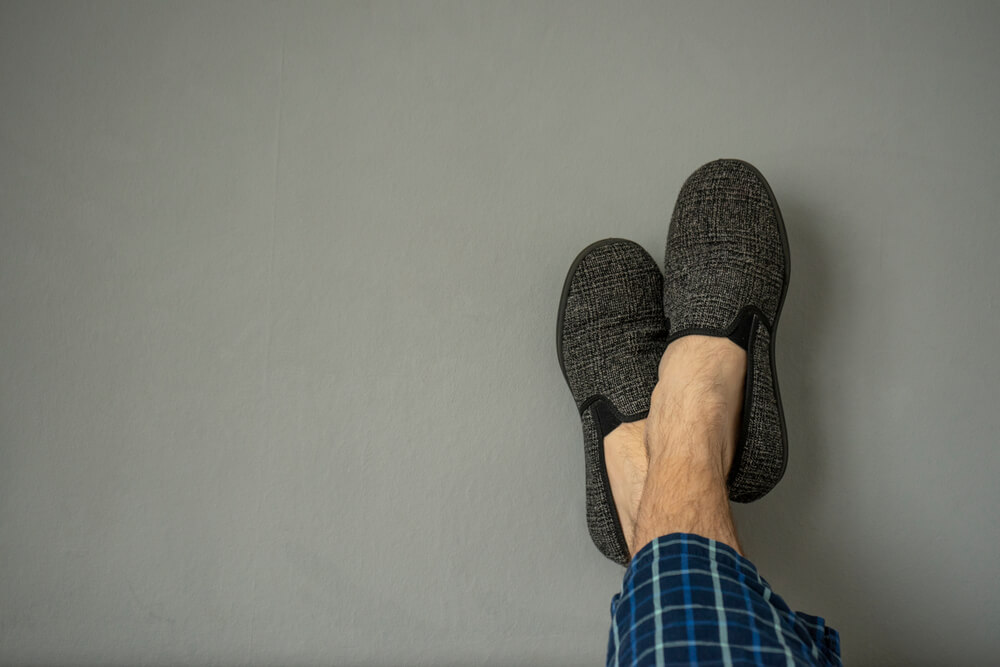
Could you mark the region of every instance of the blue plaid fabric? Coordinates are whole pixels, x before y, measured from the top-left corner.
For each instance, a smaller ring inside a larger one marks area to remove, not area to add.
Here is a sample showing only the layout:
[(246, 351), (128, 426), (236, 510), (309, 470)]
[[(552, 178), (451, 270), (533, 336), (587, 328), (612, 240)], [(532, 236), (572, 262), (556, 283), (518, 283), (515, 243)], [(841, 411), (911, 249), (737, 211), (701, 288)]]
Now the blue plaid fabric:
[(693, 534), (675, 533), (657, 538), (636, 553), (626, 572), (621, 593), (614, 596), (611, 606), (612, 621), (607, 658), (607, 666), (642, 665), (788, 665), (841, 665), (839, 632), (826, 626), (823, 619), (791, 610), (758, 573), (755, 566), (727, 545)]

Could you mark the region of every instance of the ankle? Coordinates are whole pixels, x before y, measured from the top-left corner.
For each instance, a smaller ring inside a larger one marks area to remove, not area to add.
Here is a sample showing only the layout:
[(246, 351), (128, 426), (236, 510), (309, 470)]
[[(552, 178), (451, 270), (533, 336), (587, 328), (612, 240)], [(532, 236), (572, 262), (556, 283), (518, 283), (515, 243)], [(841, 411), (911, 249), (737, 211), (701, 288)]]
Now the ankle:
[[(706, 446), (704, 436), (694, 435), (692, 440), (687, 439), (670, 442), (650, 452), (648, 463), (648, 470), (658, 469), (670, 471), (681, 480), (690, 480), (701, 488), (716, 486), (725, 487), (732, 461), (732, 446), (724, 443), (717, 443)], [(696, 447), (691, 443), (699, 443)]]
[(652, 401), (653, 409), (648, 420), (646, 434), (646, 448), (651, 465), (655, 461), (672, 461), (674, 465), (692, 466), (700, 469), (710, 464), (721, 471), (723, 476), (727, 475), (732, 461), (738, 436), (741, 408), (730, 401), (722, 400), (713, 392), (693, 392), (689, 390), (683, 396), (664, 388), (658, 386)]

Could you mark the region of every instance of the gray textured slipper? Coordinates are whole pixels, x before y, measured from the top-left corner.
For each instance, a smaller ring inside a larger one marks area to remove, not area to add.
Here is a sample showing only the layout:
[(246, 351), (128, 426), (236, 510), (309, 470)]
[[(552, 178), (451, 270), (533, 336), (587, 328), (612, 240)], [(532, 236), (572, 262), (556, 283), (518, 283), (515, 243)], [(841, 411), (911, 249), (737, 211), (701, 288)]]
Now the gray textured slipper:
[(657, 380), (658, 363), (666, 347), (668, 326), (662, 311), (663, 278), (655, 262), (641, 246), (623, 239), (605, 239), (585, 248), (572, 264), (564, 285), (557, 324), (557, 352), (561, 368), (578, 407), (583, 423), (586, 476), (586, 505), (588, 529), (595, 544), (607, 558), (626, 566), (630, 557), (610, 488), (605, 465), (603, 440), (618, 424), (642, 419), (648, 414), (651, 394)]
[(747, 351), (747, 371), (741, 431), (728, 483), (730, 500), (748, 503), (767, 494), (783, 476), (787, 461), (787, 436), (775, 369), (774, 351), (775, 329), (787, 289), (789, 274), (788, 244), (779, 208), (767, 182), (754, 166), (739, 160), (716, 160), (697, 169), (682, 186), (671, 221), (666, 248), (664, 286), (664, 312), (671, 324), (670, 341), (690, 333), (728, 337)]

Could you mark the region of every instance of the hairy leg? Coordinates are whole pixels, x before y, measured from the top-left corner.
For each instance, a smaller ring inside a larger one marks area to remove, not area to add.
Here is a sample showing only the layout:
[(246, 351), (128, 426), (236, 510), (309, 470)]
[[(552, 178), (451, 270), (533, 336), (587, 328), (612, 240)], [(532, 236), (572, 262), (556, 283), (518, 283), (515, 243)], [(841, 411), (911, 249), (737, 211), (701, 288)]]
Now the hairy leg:
[(648, 455), (648, 468), (635, 517), (635, 534), (629, 544), (632, 554), (657, 537), (676, 532), (694, 533), (729, 545), (742, 554), (728, 500), (726, 481), (732, 462), (739, 429), (746, 369), (746, 352), (727, 339), (701, 336), (687, 336), (671, 343), (660, 362), (658, 383), (653, 393), (650, 412), (645, 422), (645, 439)]

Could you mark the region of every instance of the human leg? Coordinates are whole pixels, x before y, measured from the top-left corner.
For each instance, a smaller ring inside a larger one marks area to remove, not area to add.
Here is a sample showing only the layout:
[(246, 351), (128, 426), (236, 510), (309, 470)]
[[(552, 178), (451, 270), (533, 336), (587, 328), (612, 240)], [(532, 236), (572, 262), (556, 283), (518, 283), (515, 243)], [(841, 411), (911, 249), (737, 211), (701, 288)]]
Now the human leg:
[[(612, 628), (609, 639), (608, 665), (839, 665), (839, 635), (820, 618), (792, 611), (743, 555), (730, 510), (726, 484), (732, 463), (741, 410), (745, 352), (726, 339), (692, 336), (673, 341), (663, 356), (644, 429), (649, 453), (648, 471), (638, 505), (634, 552), (620, 592), (612, 602)], [(615, 489), (615, 468), (609, 468), (609, 476)]]
[(730, 512), (725, 483), (732, 463), (742, 400), (742, 381), (746, 366), (746, 353), (730, 340), (703, 336), (688, 336), (680, 339), (667, 348), (659, 364), (659, 381), (653, 391), (648, 419), (620, 425), (604, 439), (608, 478), (631, 555), (657, 536), (675, 532), (690, 532), (714, 538), (731, 546), (741, 552)]
[(743, 380), (746, 370), (746, 353), (728, 339), (689, 335), (672, 343), (662, 357), (659, 368), (659, 381), (653, 393), (646, 431), (649, 464), (637, 515), (634, 552), (658, 536), (678, 532), (698, 534), (727, 544), (741, 553), (727, 498), (726, 482), (733, 460), (743, 396)]

